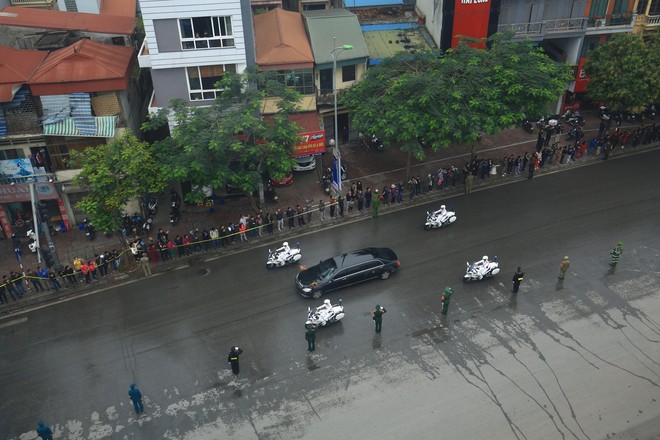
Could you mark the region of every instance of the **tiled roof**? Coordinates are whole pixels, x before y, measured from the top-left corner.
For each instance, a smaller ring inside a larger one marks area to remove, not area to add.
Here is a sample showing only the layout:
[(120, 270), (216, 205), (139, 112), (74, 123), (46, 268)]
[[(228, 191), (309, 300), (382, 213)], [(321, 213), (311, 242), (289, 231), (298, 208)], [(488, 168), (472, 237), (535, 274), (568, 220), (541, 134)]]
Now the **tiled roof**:
[(20, 87), (20, 85), (27, 83), (29, 79), (48, 54), (47, 52), (30, 50), (20, 50), (5, 46), (0, 45), (0, 102), (12, 102), (14, 89)]
[(126, 17), (130, 17), (135, 18), (137, 13), (136, 4), (138, 0), (102, 0), (101, 7), (101, 14), (105, 15)]
[(103, 44), (87, 39), (83, 39), (67, 47), (51, 52), (29, 81), (30, 87), (34, 95), (49, 95), (63, 93), (122, 90), (126, 88), (133, 56), (133, 47)]
[(257, 65), (266, 68), (312, 68), (314, 60), (305, 30), (301, 14), (296, 12), (285, 11), (279, 7), (264, 13), (255, 15), (253, 19), (254, 23)]
[(82, 13), (8, 6), (0, 10), (0, 26), (10, 26), (65, 30), (78, 30), (97, 33), (132, 35), (135, 25), (135, 14), (131, 17), (100, 14)]

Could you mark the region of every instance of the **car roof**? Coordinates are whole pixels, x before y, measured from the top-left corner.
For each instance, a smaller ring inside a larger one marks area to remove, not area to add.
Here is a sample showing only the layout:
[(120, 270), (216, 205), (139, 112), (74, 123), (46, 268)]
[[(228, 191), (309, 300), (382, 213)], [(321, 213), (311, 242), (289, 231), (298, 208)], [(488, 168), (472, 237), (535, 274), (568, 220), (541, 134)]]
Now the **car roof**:
[(373, 260), (374, 259), (391, 260), (393, 261), (398, 259), (396, 255), (390, 248), (376, 248), (372, 247), (370, 248), (366, 248), (354, 251), (334, 257), (338, 269)]

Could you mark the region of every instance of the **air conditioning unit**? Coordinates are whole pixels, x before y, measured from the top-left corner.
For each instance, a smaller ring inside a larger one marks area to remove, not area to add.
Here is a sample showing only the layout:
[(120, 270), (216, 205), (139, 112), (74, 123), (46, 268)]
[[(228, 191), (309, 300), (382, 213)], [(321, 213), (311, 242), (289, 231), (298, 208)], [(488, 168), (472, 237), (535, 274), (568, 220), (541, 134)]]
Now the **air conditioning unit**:
[(595, 25), (596, 27), (600, 27), (605, 26), (606, 22), (606, 19), (596, 19), (595, 21)]

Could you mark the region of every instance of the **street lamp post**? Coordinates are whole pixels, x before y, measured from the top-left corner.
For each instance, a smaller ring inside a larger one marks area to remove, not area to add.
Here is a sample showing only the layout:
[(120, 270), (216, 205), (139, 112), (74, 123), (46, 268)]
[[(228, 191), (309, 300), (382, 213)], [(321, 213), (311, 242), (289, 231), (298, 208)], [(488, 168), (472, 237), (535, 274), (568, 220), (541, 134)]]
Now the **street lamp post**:
[(331, 52), (333, 63), (333, 69), (332, 73), (333, 79), (334, 115), (334, 142), (333, 155), (337, 162), (337, 166), (336, 170), (337, 176), (337, 189), (338, 193), (341, 193), (342, 178), (341, 174), (341, 154), (339, 149), (338, 128), (337, 99), (337, 90), (336, 81), (337, 69), (337, 57), (339, 53), (345, 50), (352, 50), (353, 46), (346, 44), (342, 46), (336, 46), (336, 37), (333, 37), (333, 48)]

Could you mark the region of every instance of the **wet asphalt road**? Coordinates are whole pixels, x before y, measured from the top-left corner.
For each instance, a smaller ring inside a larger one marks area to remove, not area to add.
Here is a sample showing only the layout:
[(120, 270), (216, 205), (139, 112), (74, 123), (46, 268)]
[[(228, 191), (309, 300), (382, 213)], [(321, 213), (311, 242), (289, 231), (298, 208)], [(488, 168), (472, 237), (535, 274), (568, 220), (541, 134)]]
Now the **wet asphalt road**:
[[(382, 439), (493, 438), (540, 439), (658, 438), (660, 422), (660, 188), (653, 164), (660, 161), (660, 152), (654, 151), (449, 199), (458, 213), (458, 222), (444, 230), (426, 232), (422, 228), (425, 210), (439, 205), (417, 207), (300, 236), (305, 265), (338, 253), (366, 246), (388, 246), (398, 252), (402, 269), (387, 281), (377, 280), (327, 295), (332, 299), (344, 298), (347, 315), (342, 322), (318, 332), (316, 353), (308, 356), (303, 327), (307, 306), (321, 303), (298, 296), (294, 287), (295, 266), (271, 272), (265, 269), (266, 248), (262, 247), (207, 261), (199, 260), (170, 272), (0, 321), (0, 438), (32, 439), (37, 419), (52, 425), (59, 439), (207, 439), (374, 438), (377, 431)], [(467, 262), (485, 255), (498, 255), (503, 272), (492, 280), (466, 285), (461, 280)], [(136, 382), (145, 396), (146, 415), (136, 421), (126, 393), (130, 382)], [(243, 348), (240, 377), (234, 379), (225, 360), (232, 344)], [(625, 248), (616, 275), (606, 275), (611, 246), (621, 239)], [(375, 336), (370, 312), (377, 303), (387, 307), (381, 336)], [(455, 289), (447, 318), (440, 316), (440, 291), (447, 284)], [(518, 264), (527, 274), (518, 296), (510, 294), (510, 279)], [(565, 254), (572, 262), (563, 286), (557, 284), (558, 265)]]

